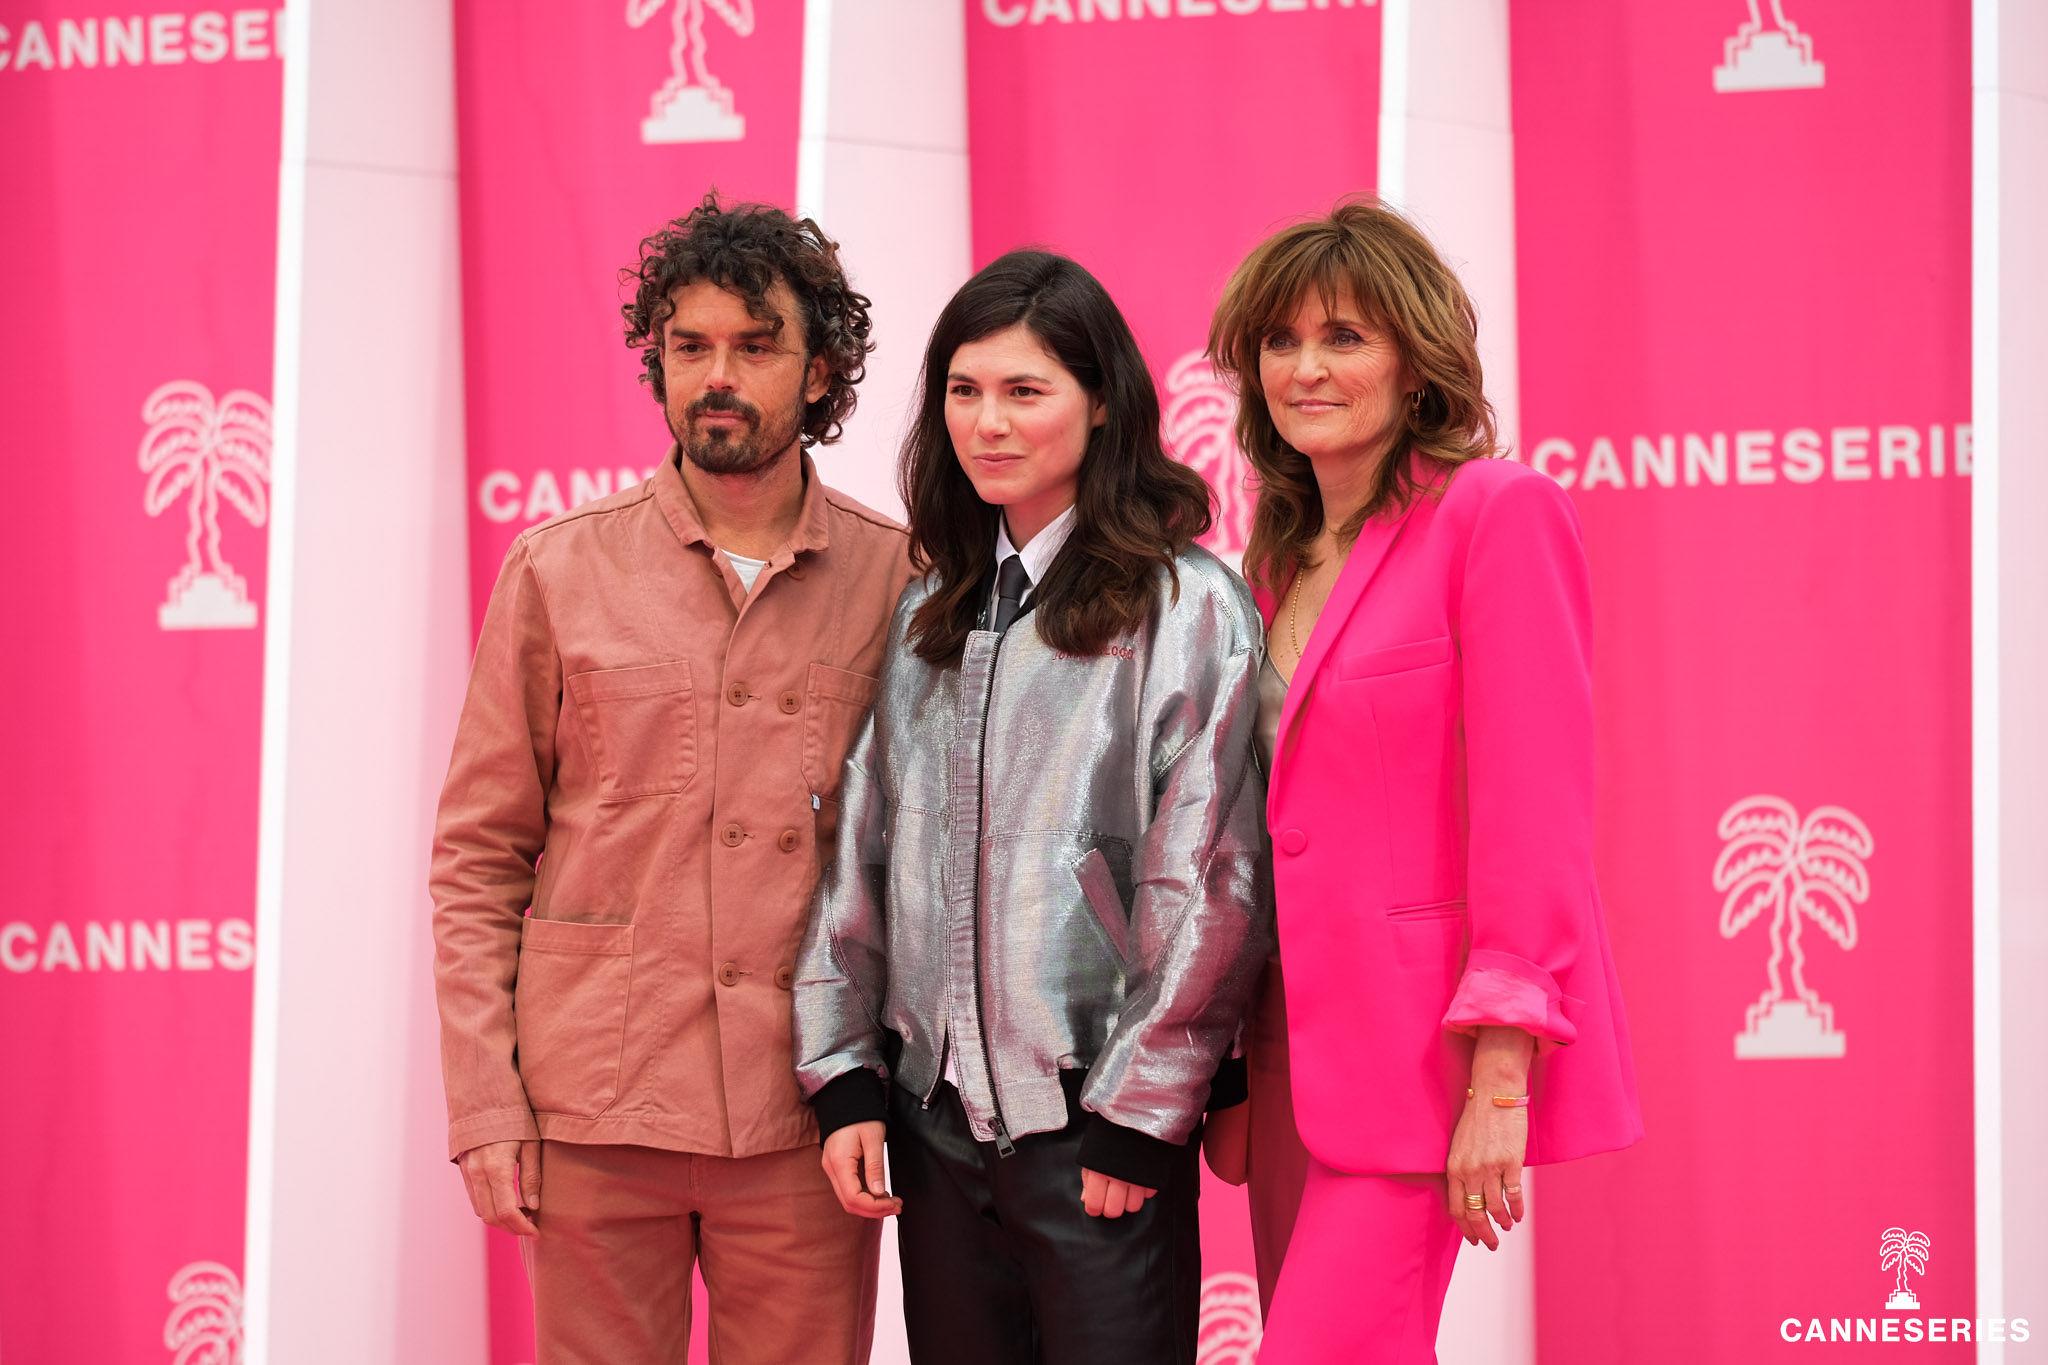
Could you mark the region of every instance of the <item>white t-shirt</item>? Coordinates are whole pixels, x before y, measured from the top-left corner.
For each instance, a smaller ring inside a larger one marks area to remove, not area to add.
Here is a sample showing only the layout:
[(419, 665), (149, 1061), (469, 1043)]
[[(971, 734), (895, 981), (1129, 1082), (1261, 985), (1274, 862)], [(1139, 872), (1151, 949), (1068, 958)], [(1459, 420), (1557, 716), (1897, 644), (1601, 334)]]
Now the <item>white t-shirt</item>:
[(746, 590), (750, 595), (760, 573), (766, 565), (767, 560), (748, 558), (722, 548), (718, 551), (724, 555)]

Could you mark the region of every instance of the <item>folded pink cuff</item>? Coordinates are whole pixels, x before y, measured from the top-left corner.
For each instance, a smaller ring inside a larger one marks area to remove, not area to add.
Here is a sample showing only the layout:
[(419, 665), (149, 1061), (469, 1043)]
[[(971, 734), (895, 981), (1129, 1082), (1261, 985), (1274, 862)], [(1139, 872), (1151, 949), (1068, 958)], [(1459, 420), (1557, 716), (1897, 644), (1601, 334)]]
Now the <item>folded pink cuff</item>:
[(1567, 1014), (1572, 999), (1561, 992), (1551, 974), (1525, 958), (1495, 950), (1474, 949), (1470, 955), (1465, 972), (1443, 1021), (1444, 1028), (1468, 1034), (1483, 1026), (1507, 1026), (1523, 1029), (1542, 1043), (1562, 1045), (1576, 1041), (1576, 1029)]

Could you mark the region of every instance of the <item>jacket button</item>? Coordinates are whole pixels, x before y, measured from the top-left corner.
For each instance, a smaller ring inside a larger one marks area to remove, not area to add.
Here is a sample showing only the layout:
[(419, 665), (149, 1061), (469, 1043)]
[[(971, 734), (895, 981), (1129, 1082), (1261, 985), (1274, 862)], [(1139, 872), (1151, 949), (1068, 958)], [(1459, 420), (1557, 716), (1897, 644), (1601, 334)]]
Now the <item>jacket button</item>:
[(727, 987), (737, 986), (741, 973), (734, 962), (728, 961), (721, 964), (718, 970), (718, 980)]
[(787, 691), (781, 694), (779, 702), (781, 711), (785, 714), (793, 715), (797, 713), (801, 706), (801, 700), (795, 691)]
[(728, 847), (737, 848), (743, 841), (745, 837), (745, 831), (735, 823), (726, 826), (721, 835), (723, 841)]
[(777, 968), (774, 979), (777, 987), (789, 991), (793, 985), (794, 974), (792, 966), (784, 965)]
[(778, 838), (778, 846), (783, 852), (788, 853), (796, 850), (800, 841), (800, 837), (796, 829), (785, 829)]
[(747, 686), (744, 682), (734, 682), (727, 688), (727, 697), (730, 703), (736, 707), (744, 706), (750, 698), (750, 693)]
[(1289, 855), (1298, 855), (1306, 848), (1308, 841), (1306, 833), (1299, 829), (1291, 828), (1281, 833), (1280, 846), (1283, 852)]

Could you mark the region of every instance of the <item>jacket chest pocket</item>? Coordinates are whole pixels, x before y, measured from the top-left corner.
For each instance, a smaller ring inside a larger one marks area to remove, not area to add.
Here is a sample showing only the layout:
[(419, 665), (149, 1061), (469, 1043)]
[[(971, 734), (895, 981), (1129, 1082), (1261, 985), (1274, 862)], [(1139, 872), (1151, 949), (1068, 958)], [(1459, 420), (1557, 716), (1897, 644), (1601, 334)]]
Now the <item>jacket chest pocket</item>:
[(598, 779), (600, 800), (615, 801), (679, 792), (689, 785), (696, 767), (694, 699), (689, 665), (685, 660), (626, 668), (591, 671), (569, 675), (565, 681), (578, 711)]
[(877, 688), (877, 678), (813, 662), (809, 669), (804, 708), (802, 774), (809, 792), (823, 800), (837, 802), (845, 759), (874, 701)]
[(1448, 635), (1368, 652), (1339, 661), (1339, 676), (1346, 688), (1364, 701), (1371, 719), (1384, 789), (1384, 823), (1393, 875), (1389, 891), (1396, 906), (1420, 906), (1447, 903), (1463, 895), (1463, 769), (1460, 736), (1460, 678), (1452, 639)]

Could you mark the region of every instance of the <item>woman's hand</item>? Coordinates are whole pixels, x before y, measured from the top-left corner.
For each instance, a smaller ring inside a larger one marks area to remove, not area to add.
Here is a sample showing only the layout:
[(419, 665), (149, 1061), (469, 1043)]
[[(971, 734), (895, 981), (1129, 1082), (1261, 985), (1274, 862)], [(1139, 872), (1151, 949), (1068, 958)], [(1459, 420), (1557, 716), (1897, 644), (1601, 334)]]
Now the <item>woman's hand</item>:
[(1244, 1185), (1248, 1177), (1248, 1132), (1250, 1103), (1246, 1101), (1221, 1110), (1213, 1111), (1205, 1118), (1202, 1139), (1203, 1153), (1209, 1168), (1220, 1180), (1232, 1185)]
[[(1452, 1138), (1447, 1168), (1449, 1212), (1470, 1245), (1483, 1243), (1490, 1251), (1499, 1249), (1495, 1225), (1504, 1232), (1524, 1220), (1523, 1173), (1528, 1137), (1528, 1107), (1496, 1107), (1493, 1096), (1525, 1096), (1534, 1038), (1520, 1028), (1489, 1026), (1478, 1029), (1470, 1095)], [(1473, 1207), (1470, 1195), (1481, 1196), (1484, 1207)]]
[(821, 1163), (837, 1198), (848, 1213), (877, 1220), (901, 1212), (903, 1202), (889, 1194), (884, 1173), (885, 1123), (876, 1119), (849, 1124), (836, 1130), (824, 1139)]
[(1115, 1219), (1125, 1214), (1138, 1212), (1146, 1200), (1156, 1194), (1156, 1190), (1109, 1177), (1083, 1167), (1082, 1201), (1087, 1215)]

